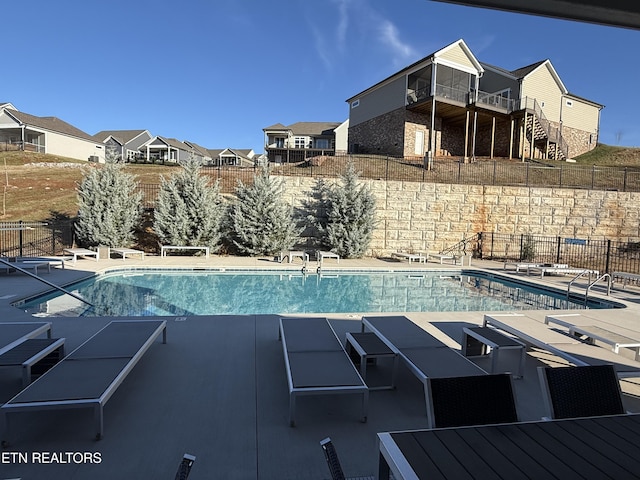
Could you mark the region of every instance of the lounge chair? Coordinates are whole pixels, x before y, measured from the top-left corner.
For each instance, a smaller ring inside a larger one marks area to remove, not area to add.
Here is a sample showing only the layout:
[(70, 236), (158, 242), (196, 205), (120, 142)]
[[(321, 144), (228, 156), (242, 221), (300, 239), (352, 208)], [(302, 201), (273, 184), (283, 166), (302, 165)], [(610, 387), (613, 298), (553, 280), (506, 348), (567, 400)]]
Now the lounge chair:
[(424, 385), (426, 408), (429, 415), (429, 379), (433, 378), (487, 375), (485, 371), (457, 351), (451, 348), (404, 316), (362, 317), (363, 328), (373, 332), (398, 355), (408, 368)]
[(175, 476), (175, 480), (187, 480), (190, 473), (192, 467), (195, 461), (196, 457), (190, 454), (184, 454)]
[(51, 338), (51, 323), (47, 322), (0, 322), (0, 355), (4, 354), (29, 339), (34, 339), (45, 333), (47, 334), (47, 338)]
[(137, 320), (135, 321), (112, 321), (68, 355), (61, 361), (1, 407), (0, 411), (4, 435), (3, 446), (8, 442), (8, 413), (77, 408), (93, 408), (96, 425), (96, 439), (103, 437), (103, 407), (161, 332), (166, 344), (166, 320)]
[(635, 377), (640, 377), (640, 362), (615, 354), (611, 350), (587, 343), (574, 336), (566, 334), (540, 322), (520, 314), (493, 314), (484, 316), (483, 326), (491, 326), (522, 340), (526, 344), (547, 351), (559, 357), (576, 366), (580, 366), (610, 364), (614, 365), (618, 378)]
[(543, 398), (548, 418), (554, 419), (565, 418), (574, 418), (622, 414), (626, 414), (622, 401), (622, 395), (615, 369), (612, 365), (596, 365), (592, 366), (560, 367), (538, 367), (539, 379), (543, 394)]
[(433, 378), (428, 379), (427, 389), (429, 397), (427, 402), (429, 414), (428, 419), (430, 428), (441, 428), (502, 423), (513, 423), (518, 421), (518, 417), (511, 376), (507, 374), (494, 374), (492, 375), (477, 375), (465, 377), (455, 377)]
[(50, 263), (45, 261), (36, 261), (30, 262), (20, 261), (18, 262), (4, 262), (0, 263), (0, 269), (4, 270), (8, 273), (13, 271), (28, 270), (34, 270), (34, 272), (37, 276), (39, 270), (45, 269), (50, 274)]
[(391, 256), (403, 260), (407, 260), (409, 264), (415, 261), (422, 263), (426, 263), (427, 257), (419, 253), (415, 254), (402, 252), (394, 252)]
[(322, 264), (325, 258), (332, 258), (336, 260), (338, 264), (340, 260), (340, 255), (330, 251), (317, 251), (317, 261), (321, 264)]
[(529, 268), (534, 268), (539, 267), (542, 265), (539, 263), (515, 262), (504, 262), (503, 269), (506, 270), (508, 266), (513, 266), (515, 269), (516, 273), (519, 273), (521, 269), (522, 270), (527, 270), (527, 272)]
[(599, 275), (599, 271), (590, 269), (580, 268), (572, 268), (565, 264), (543, 264), (541, 265), (527, 267), (527, 274), (530, 275), (535, 272), (539, 272), (541, 279), (546, 274), (565, 275), (569, 274), (573, 275), (588, 274), (590, 278)]
[(355, 477), (345, 477), (335, 448), (330, 437), (328, 437), (319, 442), (323, 451), (327, 465), (331, 474), (331, 480), (375, 480), (375, 476)]
[(296, 397), (303, 395), (352, 394), (362, 395), (362, 421), (366, 422), (367, 416), (369, 389), (350, 359), (337, 335), (326, 318), (281, 318), (279, 331), (283, 349), (290, 397), (289, 422), (291, 426), (295, 426)]
[[(580, 314), (561, 314), (559, 315), (547, 315), (545, 318), (545, 324), (555, 324), (567, 328), (570, 335), (578, 337), (587, 342), (595, 345), (598, 342), (609, 345), (614, 353), (620, 353), (620, 348), (625, 348), (634, 350), (635, 356), (635, 360), (640, 360), (640, 341), (637, 337), (638, 333), (614, 326), (604, 328), (598, 325), (594, 325), (595, 320)], [(616, 329), (615, 331), (608, 329), (610, 328)]]

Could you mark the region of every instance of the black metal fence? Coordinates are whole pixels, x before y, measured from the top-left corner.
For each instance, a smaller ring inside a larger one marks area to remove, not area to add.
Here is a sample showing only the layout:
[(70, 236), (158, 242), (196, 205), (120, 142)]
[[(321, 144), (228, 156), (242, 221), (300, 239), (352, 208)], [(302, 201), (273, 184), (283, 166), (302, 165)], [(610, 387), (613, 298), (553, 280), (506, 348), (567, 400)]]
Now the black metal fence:
[(511, 262), (550, 263), (568, 264), (572, 267), (592, 269), (608, 273), (617, 272), (640, 273), (640, 242), (619, 242), (608, 240), (597, 240), (551, 236), (542, 236), (523, 234), (501, 234), (484, 232), (465, 240), (460, 248), (465, 250), (469, 253), (473, 252), (474, 257), (484, 259)]
[[(633, 192), (640, 192), (640, 169), (591, 166), (582, 166), (559, 162), (551, 165), (534, 162), (480, 159), (476, 162), (468, 163), (452, 158), (434, 160), (432, 169), (426, 169), (424, 157), (400, 158), (371, 155), (337, 155), (309, 158), (301, 162), (269, 163), (270, 173), (283, 176), (336, 178), (344, 174), (349, 161), (353, 162), (362, 179), (458, 184), (566, 188)], [(248, 184), (252, 183), (259, 167), (218, 166), (214, 167), (203, 167), (202, 173), (219, 182), (222, 193), (233, 193), (239, 181)], [(146, 208), (153, 208), (159, 189), (158, 184), (142, 184), (138, 187), (144, 194)]]
[(19, 222), (6, 222), (0, 223), (0, 255), (8, 257), (51, 255), (57, 255), (62, 254), (62, 249), (73, 246), (74, 236), (73, 221), (50, 223), (17, 221)]

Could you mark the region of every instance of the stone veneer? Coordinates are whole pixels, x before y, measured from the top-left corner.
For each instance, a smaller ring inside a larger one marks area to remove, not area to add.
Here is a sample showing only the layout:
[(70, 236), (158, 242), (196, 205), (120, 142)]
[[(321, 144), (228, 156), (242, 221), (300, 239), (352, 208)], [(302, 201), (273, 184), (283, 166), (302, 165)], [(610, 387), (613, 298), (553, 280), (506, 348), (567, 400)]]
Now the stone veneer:
[[(504, 234), (526, 234), (621, 241), (640, 241), (640, 213), (637, 206), (640, 202), (640, 193), (553, 188), (435, 184), (429, 183), (374, 180), (362, 180), (376, 196), (378, 224), (367, 256), (383, 256), (395, 251), (439, 251), (479, 232), (492, 232)], [(315, 183), (315, 179), (286, 177), (286, 200), (305, 215), (301, 202), (307, 199)]]

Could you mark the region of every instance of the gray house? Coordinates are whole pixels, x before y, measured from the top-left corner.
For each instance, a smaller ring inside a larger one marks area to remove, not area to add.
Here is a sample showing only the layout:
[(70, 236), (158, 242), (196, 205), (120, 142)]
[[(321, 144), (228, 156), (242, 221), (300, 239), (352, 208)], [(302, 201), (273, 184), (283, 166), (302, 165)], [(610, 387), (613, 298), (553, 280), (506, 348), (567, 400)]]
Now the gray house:
[(105, 130), (94, 135), (95, 139), (106, 145), (107, 152), (112, 151), (116, 152), (117, 158), (128, 162), (133, 161), (141, 157), (140, 147), (153, 137), (148, 130)]
[(172, 138), (168, 138), (160, 136), (155, 136), (140, 146), (139, 150), (145, 158), (154, 163), (178, 163), (181, 161), (186, 160), (192, 157), (194, 153), (192, 147), (182, 142)]
[(341, 126), (342, 122), (298, 122), (287, 126), (278, 123), (263, 129), (265, 140), (265, 153), (268, 157), (269, 161), (278, 163), (289, 162), (301, 162), (308, 158), (321, 155), (334, 155), (336, 148), (336, 129)]
[(355, 153), (376, 153), (405, 157), (426, 157), (429, 161), (438, 156), (455, 156), (467, 159), (477, 156), (525, 157), (565, 159), (593, 149), (597, 143), (601, 105), (568, 92), (549, 59), (512, 71), (479, 62), (463, 40), (458, 40), (379, 82), (347, 100), (349, 107), (349, 149)]

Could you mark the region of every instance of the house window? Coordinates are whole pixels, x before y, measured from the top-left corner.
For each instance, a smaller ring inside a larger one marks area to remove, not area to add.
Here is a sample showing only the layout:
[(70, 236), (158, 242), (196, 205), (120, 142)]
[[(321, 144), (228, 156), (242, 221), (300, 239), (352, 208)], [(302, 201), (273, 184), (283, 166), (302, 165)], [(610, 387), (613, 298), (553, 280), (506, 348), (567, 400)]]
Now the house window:
[(566, 105), (567, 107), (571, 107), (573, 106), (573, 102), (570, 100), (566, 100)]
[(295, 137), (294, 142), (295, 149), (296, 148), (305, 148), (306, 145), (305, 140), (306, 140), (305, 137)]
[(355, 108), (358, 107), (360, 102), (359, 99), (354, 101), (351, 104), (351, 108)]
[(329, 147), (329, 140), (327, 139), (316, 139), (315, 142), (315, 148), (320, 149), (328, 149)]
[(284, 138), (275, 138), (275, 144), (276, 148), (284, 148), (284, 142), (285, 142)]

